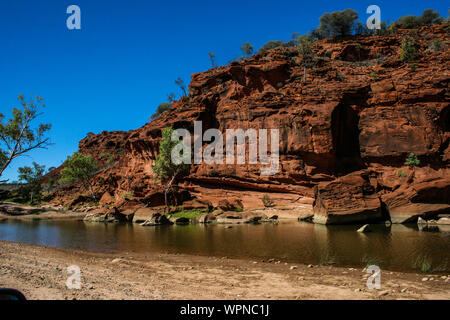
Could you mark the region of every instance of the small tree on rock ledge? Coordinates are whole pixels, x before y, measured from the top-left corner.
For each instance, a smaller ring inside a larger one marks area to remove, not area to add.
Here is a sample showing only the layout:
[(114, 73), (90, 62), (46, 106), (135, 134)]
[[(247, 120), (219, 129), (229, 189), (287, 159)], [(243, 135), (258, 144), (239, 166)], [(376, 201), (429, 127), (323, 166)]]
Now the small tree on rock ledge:
[(401, 61), (405, 62), (412, 61), (416, 60), (418, 56), (417, 50), (416, 48), (414, 39), (413, 39), (409, 37), (405, 37), (402, 41), (401, 46), (401, 53), (400, 57)]
[(407, 157), (405, 163), (405, 165), (409, 166), (412, 169), (416, 168), (415, 167), (420, 165), (420, 161), (417, 156), (413, 153), (410, 153)]
[(246, 59), (250, 57), (253, 53), (254, 48), (253, 47), (250, 43), (251, 42), (246, 42), (242, 44), (241, 49), (241, 50), (243, 54), (243, 58)]
[(415, 175), (415, 167), (420, 165), (420, 161), (417, 156), (413, 153), (410, 153), (407, 157), (405, 163), (406, 166), (409, 166), (412, 171), (410, 175), (407, 180), (407, 183), (411, 183), (414, 179)]
[(177, 164), (172, 161), (172, 150), (179, 144), (184, 142), (180, 141), (173, 141), (172, 136), (174, 132), (174, 128), (168, 127), (162, 130), (162, 139), (159, 146), (159, 154), (156, 158), (156, 164), (152, 169), (156, 176), (165, 185), (165, 204), (168, 209), (168, 193), (171, 189), (174, 182), (183, 171), (187, 170), (189, 166), (183, 163)]
[(302, 55), (303, 64), (304, 70), (304, 75), (303, 82), (306, 83), (306, 71), (308, 67), (312, 67), (313, 65), (313, 52), (311, 48), (312, 42), (311, 36), (309, 35), (305, 35), (297, 38), (298, 48), (299, 53)]

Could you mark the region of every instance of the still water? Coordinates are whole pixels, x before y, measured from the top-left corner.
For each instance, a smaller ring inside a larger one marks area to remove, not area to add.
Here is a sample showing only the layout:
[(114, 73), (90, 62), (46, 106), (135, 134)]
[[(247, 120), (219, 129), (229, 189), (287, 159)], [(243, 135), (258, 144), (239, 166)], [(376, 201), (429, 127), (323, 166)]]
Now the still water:
[(364, 267), (368, 264), (376, 264), (385, 269), (404, 271), (420, 271), (424, 264), (428, 268), (427, 272), (450, 272), (450, 229), (438, 232), (420, 231), (414, 226), (394, 225), (390, 228), (379, 225), (371, 233), (361, 234), (356, 232), (357, 226), (327, 226), (293, 222), (274, 224), (246, 225), (234, 225), (231, 229), (221, 225), (200, 225), (145, 227), (134, 224), (115, 224), (87, 223), (80, 221), (6, 221), (0, 222), (0, 240), (5, 240), (63, 248), (110, 253), (133, 252), (137, 253), (154, 252), (178, 253), (245, 258), (259, 260), (272, 258), (276, 260), (309, 264), (332, 264), (340, 266)]

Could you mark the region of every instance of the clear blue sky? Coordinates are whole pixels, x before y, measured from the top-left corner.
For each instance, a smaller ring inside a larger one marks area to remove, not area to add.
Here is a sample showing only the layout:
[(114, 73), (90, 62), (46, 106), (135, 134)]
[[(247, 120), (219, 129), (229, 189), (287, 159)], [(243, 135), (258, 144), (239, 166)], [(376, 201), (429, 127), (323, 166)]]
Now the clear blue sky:
[[(44, 97), (47, 107), (41, 121), (52, 123), (51, 138), (54, 145), (47, 150), (34, 151), (29, 157), (17, 159), (1, 178), (16, 179), (17, 168), (35, 161), (48, 167), (60, 165), (67, 156), (77, 150), (78, 142), (89, 132), (99, 133), (104, 130), (130, 130), (144, 125), (159, 103), (164, 101), (169, 92), (181, 93), (173, 81), (181, 76), (188, 84), (192, 73), (204, 71), (210, 67), (208, 51), (214, 52), (218, 63), (223, 65), (240, 53), (240, 44), (249, 40), (257, 49), (269, 40), (290, 40), (291, 32), (306, 33), (318, 25), (318, 19), (323, 13), (350, 8), (357, 10), (362, 21), (367, 20), (366, 8), (372, 4), (380, 5), (383, 21), (396, 19), (400, 16), (411, 14), (420, 15), (424, 9), (432, 8), (447, 16), (448, 4), (444, 0), (410, 1), (304, 1), (229, 0), (225, 1), (207, 0), (200, 1), (88, 0), (0, 0), (0, 111), (8, 116), (11, 108), (18, 105), (16, 98), (22, 92), (25, 96), (38, 95)], [(81, 8), (81, 30), (68, 30), (66, 26), (67, 7), (74, 4)]]

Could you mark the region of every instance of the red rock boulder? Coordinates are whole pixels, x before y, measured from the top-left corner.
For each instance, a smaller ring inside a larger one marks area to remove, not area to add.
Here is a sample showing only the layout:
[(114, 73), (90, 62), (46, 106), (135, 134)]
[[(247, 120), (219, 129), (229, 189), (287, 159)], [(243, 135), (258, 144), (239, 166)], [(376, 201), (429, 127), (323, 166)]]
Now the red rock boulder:
[(359, 171), (339, 178), (332, 182), (320, 183), (315, 189), (315, 200), (313, 206), (314, 215), (313, 222), (321, 224), (345, 224), (383, 220), (383, 216), (381, 207), (381, 203), (374, 187), (370, 184), (369, 171)]

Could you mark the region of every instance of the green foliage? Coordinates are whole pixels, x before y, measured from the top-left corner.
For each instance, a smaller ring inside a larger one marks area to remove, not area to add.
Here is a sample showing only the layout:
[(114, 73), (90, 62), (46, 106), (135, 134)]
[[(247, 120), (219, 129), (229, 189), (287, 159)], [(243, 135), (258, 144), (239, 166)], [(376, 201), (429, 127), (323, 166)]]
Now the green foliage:
[(362, 258), (361, 260), (363, 264), (367, 267), (372, 266), (370, 265), (375, 265), (380, 266), (382, 262), (379, 258), (367, 255), (366, 253)]
[(164, 102), (160, 104), (159, 104), (156, 111), (150, 118), (150, 120), (154, 120), (155, 119), (165, 112), (169, 110), (171, 106), (171, 103)]
[(45, 165), (40, 165), (35, 162), (32, 162), (33, 167), (26, 166), (18, 168), (18, 177), (20, 182), (25, 183), (25, 185), (21, 187), (20, 191), (21, 195), (29, 199), (31, 203), (40, 201), (42, 191), (41, 180), (43, 176), (45, 171)]
[(363, 25), (363, 23), (359, 21), (354, 24), (354, 34), (359, 35), (368, 35), (374, 33), (372, 30), (368, 29), (365, 23)]
[(297, 39), (302, 35), (298, 32), (291, 32), (291, 37), (292, 41), (294, 41), (295, 44), (297, 40)]
[(407, 175), (401, 168), (398, 172), (398, 177), (403, 178), (407, 177)]
[(235, 210), (237, 212), (243, 212), (243, 208), (241, 207), (236, 207)]
[(93, 191), (93, 185), (92, 178), (99, 169), (99, 165), (92, 157), (92, 155), (85, 155), (76, 151), (73, 155), (68, 157), (64, 163), (64, 167), (61, 171), (61, 177), (58, 183), (64, 184), (69, 183), (80, 182), (86, 190), (90, 191), (91, 195), (95, 200), (95, 195)]
[(276, 206), (275, 205), (273, 201), (269, 196), (270, 195), (265, 194), (262, 199), (261, 199), (265, 208), (272, 207)]
[(205, 213), (199, 210), (180, 210), (182, 211), (178, 211), (171, 215), (173, 216), (171, 217), (180, 218), (194, 219), (196, 218), (204, 214), (206, 214)]
[(386, 36), (391, 34), (391, 32), (389, 28), (387, 23), (385, 22), (381, 22), (380, 25), (380, 29), (378, 30), (376, 30), (376, 34), (384, 36)]
[(243, 54), (244, 58), (246, 58), (250, 57), (253, 53), (254, 48), (253, 47), (249, 42), (242, 43), (241, 50)]
[(404, 37), (401, 44), (401, 53), (400, 57), (401, 61), (414, 61), (418, 56), (417, 50), (415, 45), (415, 41), (412, 38), (408, 37)]
[(15, 158), (22, 156), (30, 151), (34, 149), (46, 149), (50, 144), (49, 138), (45, 138), (45, 134), (51, 129), (51, 124), (40, 124), (32, 129), (31, 124), (41, 113), (41, 109), (46, 107), (43, 103), (43, 98), (36, 96), (34, 100), (27, 102), (22, 94), (18, 98), (21, 108), (13, 108), (11, 117), (4, 123), (4, 115), (0, 112), (0, 177), (3, 172)]
[(299, 52), (302, 56), (302, 61), (304, 68), (304, 73), (303, 82), (306, 82), (306, 69), (313, 66), (313, 52), (311, 47), (312, 43), (312, 39), (310, 35), (304, 35), (297, 38), (297, 47)]
[(185, 96), (189, 95), (187, 93), (186, 86), (183, 79), (179, 77), (175, 80), (175, 84), (179, 86), (182, 91), (184, 96)]
[(106, 166), (107, 166), (113, 163), (114, 161), (114, 155), (108, 152), (104, 152), (100, 154), (100, 158), (106, 160)]
[(176, 96), (175, 93), (170, 93), (167, 95), (167, 99), (170, 104), (171, 104), (176, 100)]
[(312, 43), (312, 39), (310, 35), (305, 35), (298, 37), (297, 40), (298, 45), (297, 45), (299, 52), (304, 58), (307, 57), (311, 57), (313, 52), (311, 47)]
[(431, 9), (427, 9), (422, 12), (421, 20), (422, 24), (431, 25), (429, 24), (434, 24), (438, 23), (439, 24), (443, 22), (443, 18), (441, 17), (439, 13)]
[(215, 61), (215, 54), (211, 52), (208, 52), (209, 58), (211, 62), (211, 64), (213, 68), (217, 68), (217, 65)]
[(170, 179), (179, 173), (188, 167), (184, 164), (178, 164), (173, 163), (171, 159), (171, 154), (174, 147), (179, 144), (183, 141), (172, 141), (172, 136), (174, 129), (170, 127), (166, 127), (162, 132), (162, 139), (159, 146), (159, 153), (155, 160), (156, 164), (152, 169), (156, 176), (162, 181), (166, 181)]
[(333, 265), (337, 263), (337, 260), (335, 255), (331, 255), (327, 252), (323, 252), (319, 257), (319, 262), (318, 264), (323, 266), (324, 265)]
[(130, 192), (124, 192), (126, 193), (122, 193), (121, 196), (123, 199), (127, 200), (131, 200), (133, 198), (133, 194)]
[(352, 34), (355, 28), (358, 17), (358, 13), (354, 10), (350, 9), (346, 9), (343, 11), (338, 11), (330, 13), (324, 13), (320, 19), (320, 24), (317, 30), (321, 35), (322, 37), (333, 36), (347, 36)]
[(380, 22), (380, 29), (376, 29), (372, 30), (367, 27), (366, 24), (358, 21), (355, 25), (354, 28), (354, 34), (359, 35), (388, 35), (392, 32), (391, 31), (388, 27), (386, 22)]
[(47, 182), (47, 191), (50, 192), (55, 188), (56, 182), (54, 178), (52, 177), (50, 177)]
[(113, 155), (111, 153), (107, 152), (103, 152), (100, 154), (100, 158), (103, 159), (108, 160), (110, 161), (113, 157)]
[(438, 12), (431, 9), (427, 9), (423, 11), (422, 16), (409, 15), (401, 17), (397, 21), (392, 24), (392, 27), (396, 29), (401, 28), (409, 29), (418, 27), (422, 25), (428, 25), (438, 23), (442, 23), (443, 19)]
[(274, 48), (280, 47), (284, 47), (285, 43), (286, 42), (279, 40), (275, 40), (277, 41), (270, 41), (266, 43), (260, 48), (260, 52), (262, 53)]
[(417, 66), (417, 63), (410, 63), (409, 65), (410, 69), (412, 72), (416, 72), (418, 64)]
[(378, 76), (379, 76), (377, 72), (373, 71), (372, 73), (371, 71), (370, 77), (376, 79), (374, 78), (378, 78)]
[(3, 168), (7, 162), (8, 160), (8, 156), (6, 152), (7, 151), (0, 150), (0, 168)]
[(413, 167), (418, 166), (420, 165), (420, 161), (417, 156), (413, 153), (410, 153), (407, 157), (405, 163), (405, 165), (410, 167), (411, 168), (415, 168)]
[(325, 36), (321, 30), (320, 31), (319, 27), (318, 27), (314, 29), (309, 33), (313, 41), (320, 40), (324, 38)]
[(421, 20), (419, 16), (412, 15), (408, 15), (400, 18), (399, 19), (396, 23), (396, 25), (400, 28), (404, 28), (408, 29), (417, 27), (421, 25)]
[(413, 268), (418, 269), (423, 273), (429, 273), (431, 270), (432, 272), (432, 263), (430, 259), (427, 256), (419, 255), (416, 259), (413, 265)]
[(429, 46), (429, 49), (436, 53), (443, 50), (444, 46), (441, 40), (435, 38)]

